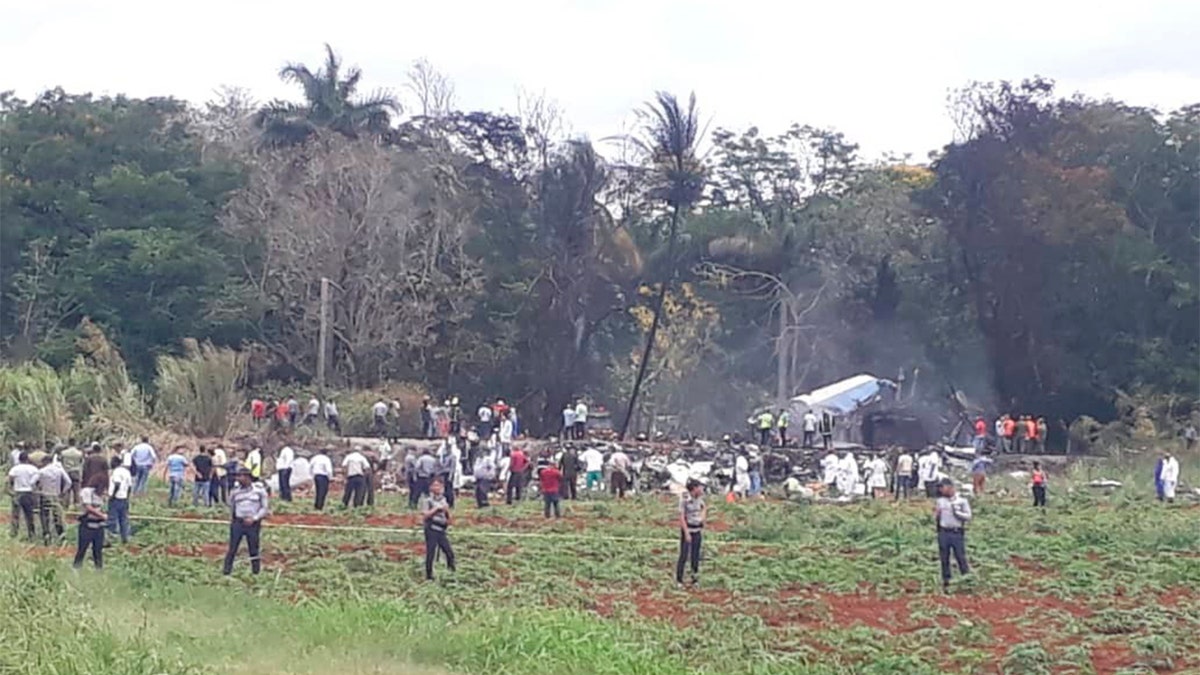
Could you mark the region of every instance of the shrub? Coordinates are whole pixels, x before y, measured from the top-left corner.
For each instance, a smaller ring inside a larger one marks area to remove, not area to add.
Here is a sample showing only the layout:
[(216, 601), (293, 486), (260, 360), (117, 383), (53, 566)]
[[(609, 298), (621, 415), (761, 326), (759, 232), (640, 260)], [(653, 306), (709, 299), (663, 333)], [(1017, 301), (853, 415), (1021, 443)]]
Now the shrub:
[(160, 420), (179, 433), (207, 436), (221, 436), (227, 432), (242, 402), (242, 396), (239, 390), (244, 378), (246, 360), (244, 355), (232, 349), (215, 347), (209, 343), (200, 344), (189, 338), (185, 343), (185, 353), (183, 357), (159, 356), (157, 363), (156, 389), (157, 394), (155, 411)]
[(41, 444), (49, 440), (65, 439), (72, 433), (73, 424), (62, 381), (57, 373), (47, 365), (39, 362), (0, 369), (0, 426), (9, 437)]

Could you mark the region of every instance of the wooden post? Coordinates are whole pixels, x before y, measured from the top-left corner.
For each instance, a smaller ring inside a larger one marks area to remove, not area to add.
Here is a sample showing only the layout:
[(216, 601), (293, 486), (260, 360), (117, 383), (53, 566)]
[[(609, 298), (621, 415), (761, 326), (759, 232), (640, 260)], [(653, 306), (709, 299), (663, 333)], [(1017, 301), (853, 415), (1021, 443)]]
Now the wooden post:
[(325, 377), (328, 341), (328, 308), (330, 293), (330, 282), (328, 278), (322, 277), (321, 281), (320, 292), (319, 327), (317, 369), (317, 384), (318, 398), (324, 402), (326, 381)]

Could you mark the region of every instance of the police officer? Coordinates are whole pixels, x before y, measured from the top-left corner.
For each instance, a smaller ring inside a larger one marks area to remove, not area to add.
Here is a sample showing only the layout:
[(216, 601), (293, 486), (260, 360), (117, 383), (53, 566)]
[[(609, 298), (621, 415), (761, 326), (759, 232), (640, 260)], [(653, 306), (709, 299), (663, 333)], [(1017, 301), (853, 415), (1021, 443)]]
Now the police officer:
[(965, 546), (965, 530), (972, 517), (970, 504), (964, 497), (956, 494), (953, 480), (943, 479), (939, 484), (940, 496), (935, 503), (934, 516), (937, 533), (943, 591), (948, 592), (951, 575), (950, 556), (953, 555), (961, 575), (966, 575), (970, 572), (967, 560)]
[(230, 575), (242, 538), (246, 540), (251, 562), (252, 572), (257, 575), (261, 571), (260, 544), (261, 523), (269, 514), (269, 497), (266, 489), (261, 482), (252, 481), (251, 469), (245, 466), (240, 466), (235, 473), (237, 485), (228, 497), (231, 508), (231, 522), (229, 546), (224, 560), (223, 575)]

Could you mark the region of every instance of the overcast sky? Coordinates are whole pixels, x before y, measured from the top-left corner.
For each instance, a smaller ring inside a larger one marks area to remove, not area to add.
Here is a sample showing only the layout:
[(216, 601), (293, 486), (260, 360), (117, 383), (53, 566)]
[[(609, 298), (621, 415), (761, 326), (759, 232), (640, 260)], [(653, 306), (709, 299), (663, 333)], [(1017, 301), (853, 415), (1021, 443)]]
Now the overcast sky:
[(1063, 93), (1076, 91), (1166, 110), (1200, 100), (1200, 0), (1091, 1), (1069, 0), (950, 0), (790, 2), (786, 0), (475, 0), (404, 2), (349, 0), (315, 3), (244, 0), (212, 0), (185, 3), (142, 0), (0, 0), (0, 89), (15, 89), (25, 97), (57, 84), (73, 92), (172, 95), (203, 103), (221, 84), (249, 88), (258, 100), (297, 95), (275, 76), (287, 60), (319, 67), (324, 43), (329, 41), (347, 62), (365, 70), (365, 89), (386, 88), (402, 94), (406, 71), (415, 59), (425, 58), (454, 81), (460, 108), (515, 111), (516, 90), (543, 91), (563, 108), (573, 131), (596, 139), (621, 132), (632, 110), (660, 88), (683, 94), (694, 90), (710, 124), (737, 129), (755, 123), (766, 132), (780, 131), (793, 122), (838, 128), (872, 156), (888, 150), (921, 158), (950, 140), (954, 131), (944, 107), (947, 91), (971, 80), (1014, 79), (1040, 74), (1057, 80)]

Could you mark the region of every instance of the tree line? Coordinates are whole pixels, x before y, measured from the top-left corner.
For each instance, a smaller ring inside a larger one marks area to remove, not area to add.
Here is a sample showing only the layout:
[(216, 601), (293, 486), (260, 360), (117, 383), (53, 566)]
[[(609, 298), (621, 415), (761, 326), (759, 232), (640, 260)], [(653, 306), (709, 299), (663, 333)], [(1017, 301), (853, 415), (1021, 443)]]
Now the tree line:
[(413, 68), (408, 109), (390, 94), (359, 95), (362, 74), (329, 50), (319, 69), (289, 63), (279, 74), (302, 94), (298, 102), (254, 103), (245, 92), (231, 91), (200, 107), (169, 98), (102, 97), (51, 90), (30, 101), (0, 95), (0, 292), (4, 357), (65, 366), (75, 357), (78, 326), (86, 318), (103, 329), (125, 357), (134, 378), (150, 384), (158, 355), (183, 353), (186, 338), (234, 347), (245, 354), (250, 384), (278, 381), (308, 386), (315, 382), (322, 278), (330, 280), (328, 378), (337, 387), (364, 388), (401, 380), (466, 398), (518, 400), (528, 422), (554, 428), (565, 402), (583, 394), (607, 404), (622, 419), (715, 430), (741, 424), (749, 409), (858, 372), (903, 378), (927, 399), (961, 389), (990, 410), (1035, 411), (1053, 419), (1117, 418), (1124, 400), (1168, 400), (1174, 414), (1187, 414), (1200, 386), (1200, 202), (1200, 103), (1167, 113), (1112, 101), (1060, 95), (1047, 79), (970, 84), (950, 97), (957, 137), (920, 164), (901, 158), (863, 160), (855, 143), (837, 131), (799, 124), (780, 130), (711, 128), (697, 99), (657, 93), (638, 111), (635, 132), (603, 143), (566, 135), (561, 112), (545, 97), (524, 98), (518, 115), (457, 109), (452, 84), (424, 62)]

